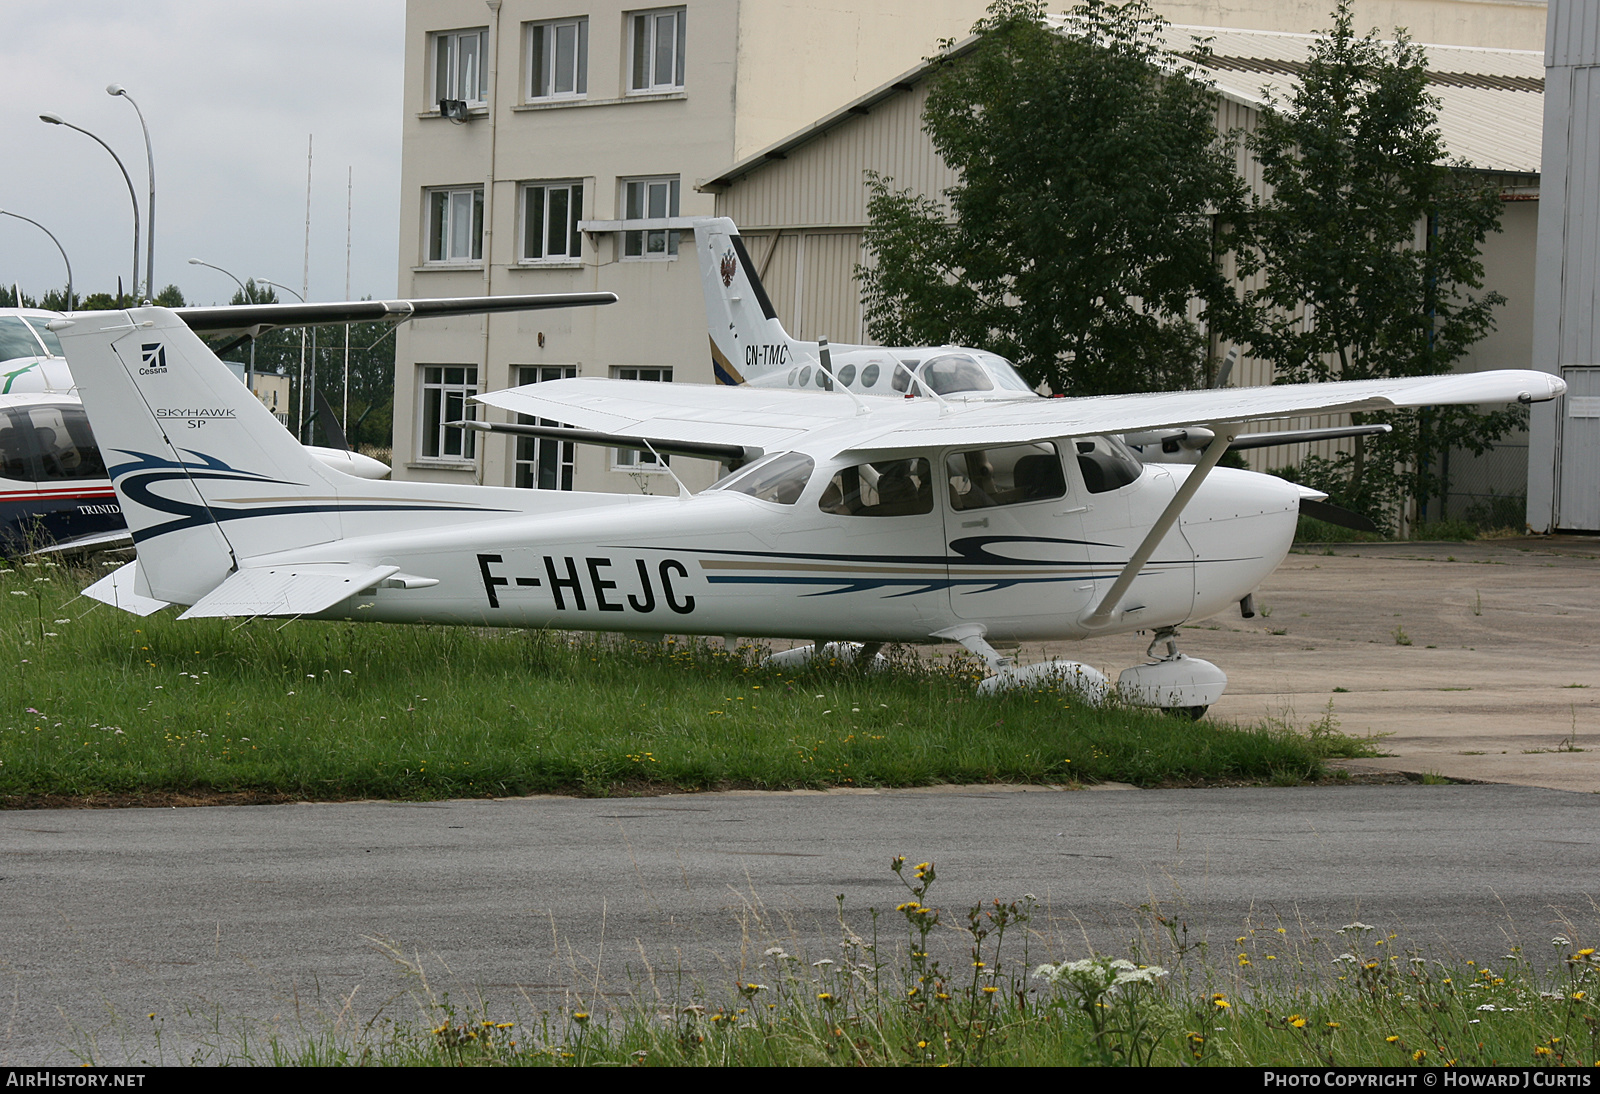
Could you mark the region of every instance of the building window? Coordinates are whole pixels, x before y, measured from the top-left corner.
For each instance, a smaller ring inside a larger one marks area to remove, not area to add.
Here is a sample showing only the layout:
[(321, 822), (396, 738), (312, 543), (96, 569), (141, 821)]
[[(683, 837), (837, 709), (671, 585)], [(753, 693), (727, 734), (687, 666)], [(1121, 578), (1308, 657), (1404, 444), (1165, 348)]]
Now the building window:
[[(649, 451), (617, 449), (613, 451), (613, 468), (618, 470), (659, 472), (664, 470), (669, 457), (657, 455)], [(673, 369), (669, 367), (613, 367), (611, 372), (614, 379), (661, 382), (671, 382)]]
[(432, 41), (434, 68), (434, 91), (432, 105), (436, 106), (442, 100), (460, 100), (474, 106), (486, 105), (487, 99), (487, 70), (485, 61), (488, 31), (486, 27), (434, 34)]
[(451, 426), (447, 423), (476, 419), (476, 404), (469, 401), (478, 391), (476, 366), (448, 365), (443, 366), (421, 365), (422, 378), (420, 455), (422, 459), (459, 463), (475, 460), (475, 432)]
[(527, 29), (527, 50), (529, 79), (527, 94), (529, 100), (582, 97), (587, 93), (588, 18), (575, 18), (551, 22), (530, 24)]
[(578, 261), (581, 254), (581, 240), (578, 223), (582, 217), (582, 182), (525, 183), (522, 188), (522, 236), (520, 260), (526, 262)]
[[(680, 183), (677, 177), (629, 180), (624, 183), (624, 210), (626, 220), (659, 219), (679, 216)], [(653, 259), (675, 258), (679, 250), (679, 231), (666, 229), (624, 231), (624, 253), (626, 257)]]
[[(576, 447), (573, 443), (534, 437), (517, 437), (514, 465), (515, 487), (572, 491)], [(519, 383), (523, 385), (577, 376), (576, 366), (539, 366), (518, 368)], [(562, 426), (562, 423), (533, 416), (518, 414), (517, 424), (553, 426)]]
[(482, 261), (483, 211), (484, 189), (480, 187), (428, 191), (428, 244), (427, 261), (431, 263), (461, 263)]
[(684, 86), (685, 9), (674, 9), (632, 13), (630, 18), (631, 42), (630, 92), (641, 93), (681, 90)]

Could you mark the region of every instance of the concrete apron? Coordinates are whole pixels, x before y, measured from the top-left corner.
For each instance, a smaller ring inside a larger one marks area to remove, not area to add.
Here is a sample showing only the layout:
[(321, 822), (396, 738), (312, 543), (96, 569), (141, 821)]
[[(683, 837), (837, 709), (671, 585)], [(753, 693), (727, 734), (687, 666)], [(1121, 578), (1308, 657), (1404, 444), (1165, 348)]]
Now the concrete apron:
[[(1244, 621), (1235, 610), (1182, 629), (1180, 650), (1217, 663), (1229, 676), (1228, 690), (1209, 716), (1241, 724), (1280, 720), (1303, 729), (1331, 714), (1341, 733), (1380, 736), (1385, 758), (1344, 762), (1351, 771), (1391, 771), (1595, 793), (1600, 783), (1600, 538), (1528, 537), (1469, 543), (1307, 545), (1296, 550), (1256, 594), (1257, 618)], [(1023, 648), (1019, 660), (1031, 661), (1047, 655), (1077, 658), (1115, 675), (1138, 660), (1146, 640), (1124, 634), (1088, 642)]]

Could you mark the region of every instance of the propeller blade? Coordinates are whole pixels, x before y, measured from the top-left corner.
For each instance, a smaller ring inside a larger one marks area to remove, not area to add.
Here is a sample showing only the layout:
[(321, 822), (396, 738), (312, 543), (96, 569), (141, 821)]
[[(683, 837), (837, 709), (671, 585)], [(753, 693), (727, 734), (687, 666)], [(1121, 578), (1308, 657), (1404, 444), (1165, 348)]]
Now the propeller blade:
[(1380, 530), (1370, 519), (1356, 512), (1321, 501), (1301, 500), (1299, 508), (1301, 514), (1329, 523), (1359, 531), (1376, 533)]

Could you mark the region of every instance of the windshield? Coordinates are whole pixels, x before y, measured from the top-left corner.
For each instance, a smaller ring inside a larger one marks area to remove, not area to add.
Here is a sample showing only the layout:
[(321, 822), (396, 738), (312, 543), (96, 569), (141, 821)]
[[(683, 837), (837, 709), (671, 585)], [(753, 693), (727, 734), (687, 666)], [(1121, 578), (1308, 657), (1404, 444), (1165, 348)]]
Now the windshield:
[(1123, 441), (1110, 435), (1077, 439), (1076, 444), (1079, 466), (1089, 493), (1103, 493), (1118, 489), (1137, 480), (1142, 475), (1143, 465)]
[(992, 377), (1002, 389), (1032, 393), (1033, 389), (1008, 360), (993, 354), (984, 353), (978, 355), (979, 361), (985, 366)]
[(24, 318), (43, 342), (50, 355), (57, 357), (64, 357), (61, 346), (55, 333), (47, 328), (47, 320), (41, 317), (28, 316)]
[(37, 357), (44, 354), (43, 348), (34, 335), (32, 327), (21, 318), (16, 316), (0, 316), (0, 361), (7, 361), (20, 358)]
[(921, 369), (919, 376), (931, 390), (940, 395), (993, 390), (994, 386), (987, 373), (977, 360), (966, 354), (947, 354), (929, 359)]
[(791, 506), (800, 498), (815, 466), (812, 458), (802, 453), (790, 452), (763, 460), (717, 483), (709, 489), (745, 494), (764, 501)]

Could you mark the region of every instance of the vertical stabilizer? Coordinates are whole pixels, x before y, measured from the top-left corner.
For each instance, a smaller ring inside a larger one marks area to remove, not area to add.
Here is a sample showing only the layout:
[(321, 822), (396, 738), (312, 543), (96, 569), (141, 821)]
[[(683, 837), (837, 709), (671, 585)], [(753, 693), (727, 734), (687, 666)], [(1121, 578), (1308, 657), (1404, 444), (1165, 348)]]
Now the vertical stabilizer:
[(737, 385), (792, 367), (794, 360), (794, 344), (782, 327), (732, 219), (715, 218), (696, 223), (695, 238), (704, 291), (714, 372), (720, 384)]
[(167, 309), (151, 307), (127, 311), (78, 313), (57, 329), (139, 553), (139, 593), (175, 603), (192, 604), (225, 579), (246, 557), (336, 540), (341, 534), (337, 492), (355, 482), (317, 462), (177, 316)]

